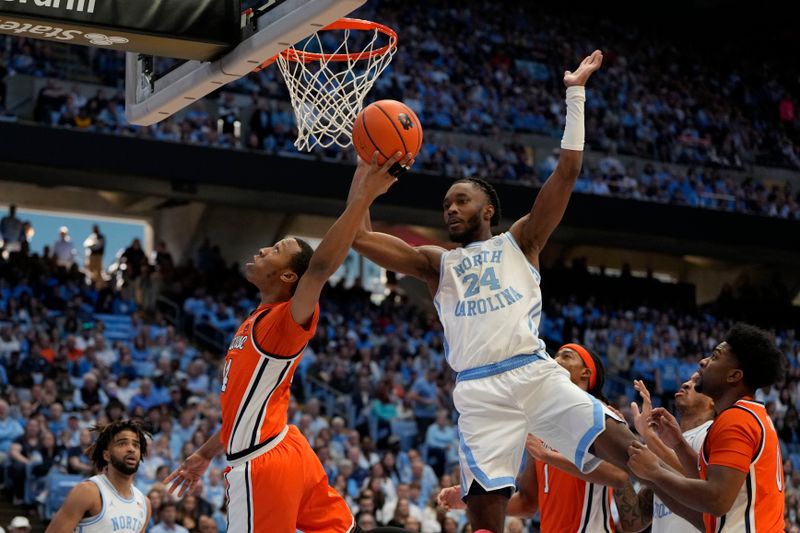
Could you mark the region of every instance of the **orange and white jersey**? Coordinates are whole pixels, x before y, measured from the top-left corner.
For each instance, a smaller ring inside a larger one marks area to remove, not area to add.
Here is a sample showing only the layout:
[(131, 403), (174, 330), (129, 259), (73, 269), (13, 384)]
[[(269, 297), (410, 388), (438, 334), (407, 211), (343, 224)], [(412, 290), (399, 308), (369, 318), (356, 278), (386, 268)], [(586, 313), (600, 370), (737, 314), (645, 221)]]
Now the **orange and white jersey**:
[(611, 508), (612, 489), (605, 486), (587, 482), (571, 475), (559, 469), (537, 460), (536, 467), (538, 486), (538, 497), (540, 513), (540, 529), (542, 533), (611, 533), (615, 531)]
[(705, 513), (704, 520), (707, 532), (744, 533), (771, 533), (784, 531), (784, 489), (783, 464), (778, 437), (773, 424), (763, 405), (746, 396), (718, 415), (709, 430), (699, 458), (701, 479), (706, 479), (708, 466), (717, 465), (732, 468), (747, 474), (736, 500), (728, 513), (718, 518)]
[(222, 422), (221, 441), (225, 448), (229, 461), (236, 461), (255, 456), (271, 442), (282, 439), (287, 428), (287, 409), (289, 401), (291, 381), (307, 344), (314, 334), (319, 317), (319, 305), (306, 327), (296, 323), (291, 315), (291, 301), (276, 304), (262, 305), (243, 322), (229, 347), (225, 361), (221, 391)]

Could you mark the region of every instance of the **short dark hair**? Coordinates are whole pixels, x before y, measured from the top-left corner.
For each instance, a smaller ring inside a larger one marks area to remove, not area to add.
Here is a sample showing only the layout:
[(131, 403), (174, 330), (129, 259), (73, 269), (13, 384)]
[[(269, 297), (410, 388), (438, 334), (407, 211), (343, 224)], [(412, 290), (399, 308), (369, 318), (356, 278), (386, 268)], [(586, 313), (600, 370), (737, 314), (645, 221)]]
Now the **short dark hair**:
[[(308, 242), (300, 238), (294, 237), (294, 238), (301, 250), (293, 256), (290, 262), (290, 268), (297, 276), (298, 281), (302, 277), (309, 267), (310, 261), (314, 253), (314, 250)], [(296, 283), (292, 290), (292, 295), (297, 287)]]
[(136, 433), (140, 441), (141, 461), (147, 454), (147, 439), (150, 435), (137, 421), (131, 420), (119, 420), (102, 426), (93, 426), (89, 430), (98, 434), (96, 441), (85, 450), (85, 455), (89, 457), (98, 472), (104, 469), (109, 464), (103, 456), (103, 452), (107, 450), (116, 435), (123, 431), (130, 431)]
[(480, 178), (472, 177), (458, 179), (455, 183), (470, 183), (482, 190), (487, 195), (489, 202), (494, 208), (495, 211), (490, 221), (490, 226), (493, 227), (499, 225), (502, 215), (499, 197), (494, 187), (486, 181)]
[(164, 511), (165, 509), (170, 508), (177, 510), (177, 507), (176, 503), (168, 499), (165, 501), (163, 501), (159, 508), (158, 512), (160, 513)]
[(730, 347), (730, 351), (737, 361), (744, 375), (743, 380), (746, 386), (753, 391), (780, 382), (784, 377), (787, 361), (782, 351), (778, 348), (772, 335), (766, 331), (755, 326), (743, 323), (736, 323), (728, 332), (724, 340)]

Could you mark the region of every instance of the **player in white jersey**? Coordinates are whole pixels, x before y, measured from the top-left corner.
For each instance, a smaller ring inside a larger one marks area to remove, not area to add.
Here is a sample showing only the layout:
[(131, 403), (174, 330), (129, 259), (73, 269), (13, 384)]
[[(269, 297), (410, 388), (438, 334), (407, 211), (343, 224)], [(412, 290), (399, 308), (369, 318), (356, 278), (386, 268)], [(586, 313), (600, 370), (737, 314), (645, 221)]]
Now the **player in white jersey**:
[(583, 60), (577, 71), (565, 73), (567, 116), (559, 164), (537, 195), (532, 211), (517, 221), (508, 232), (493, 237), (491, 228), (500, 222), (500, 207), (496, 192), (486, 181), (472, 178), (459, 180), (448, 190), (443, 203), (444, 217), (451, 239), (462, 247), (449, 251), (436, 246), (411, 247), (398, 238), (371, 231), (367, 217), (353, 245), (358, 252), (385, 268), (419, 278), (427, 283), (444, 328), (446, 357), (450, 366), (459, 373), (453, 400), (459, 413), (460, 455), (463, 492), (473, 530), (502, 531), (508, 500), (514, 488), (527, 434), (535, 434), (587, 472), (596, 462), (595, 455), (627, 470), (627, 447), (635, 438), (623, 424), (606, 425), (602, 404), (571, 383), (568, 373), (550, 358), (537, 334), (542, 305), (538, 255), (563, 216), (582, 165), (584, 141), (583, 109), (587, 79), (602, 65), (602, 53), (598, 50)]
[[(684, 382), (675, 394), (675, 406), (680, 419), (679, 423), (672, 415), (665, 415), (665, 429), (661, 437), (647, 422), (652, 410), (650, 393), (642, 381), (635, 381), (634, 386), (641, 396), (643, 401), (641, 413), (636, 403), (631, 404), (635, 426), (649, 448), (667, 464), (678, 471), (690, 476), (697, 477), (697, 460), (706, 435), (715, 415), (713, 399), (695, 390), (695, 383), (699, 376), (696, 372), (688, 381)], [(695, 526), (674, 512), (656, 495), (648, 488), (642, 488), (639, 494), (639, 501), (643, 512), (649, 512), (652, 508), (652, 533), (682, 533), (694, 530)], [(686, 453), (679, 456), (672, 450), (678, 446), (680, 440), (685, 441)]]
[(150, 503), (143, 493), (134, 486), (134, 479), (143, 458), (147, 453), (147, 434), (136, 421), (122, 420), (94, 429), (98, 434), (97, 440), (86, 452), (99, 474), (79, 484), (71, 490), (65, 501), (48, 526), (46, 533), (110, 533), (123, 532), (144, 533), (151, 515)]

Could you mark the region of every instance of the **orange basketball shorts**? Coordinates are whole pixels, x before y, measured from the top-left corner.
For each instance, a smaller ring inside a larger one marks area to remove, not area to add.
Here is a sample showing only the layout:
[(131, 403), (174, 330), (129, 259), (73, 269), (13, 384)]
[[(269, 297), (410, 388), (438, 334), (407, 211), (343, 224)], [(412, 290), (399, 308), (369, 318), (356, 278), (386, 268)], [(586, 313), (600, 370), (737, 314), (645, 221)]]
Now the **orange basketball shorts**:
[(226, 469), (225, 477), (228, 491), (228, 531), (239, 533), (295, 533), (296, 529), (308, 533), (347, 533), (354, 528), (354, 518), (343, 498), (331, 487), (321, 464), (306, 439), (295, 426), (289, 426), (288, 432), (282, 441), (273, 448), (259, 456)]

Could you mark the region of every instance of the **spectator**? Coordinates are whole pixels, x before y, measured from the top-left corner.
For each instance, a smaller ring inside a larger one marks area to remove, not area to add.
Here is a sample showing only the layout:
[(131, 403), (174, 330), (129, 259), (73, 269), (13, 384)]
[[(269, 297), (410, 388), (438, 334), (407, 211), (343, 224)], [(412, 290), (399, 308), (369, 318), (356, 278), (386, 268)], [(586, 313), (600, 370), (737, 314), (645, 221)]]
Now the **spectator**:
[(150, 533), (190, 533), (187, 529), (177, 523), (177, 509), (175, 503), (168, 501), (164, 501), (159, 511), (159, 522), (150, 529)]
[(53, 253), (57, 265), (69, 270), (74, 263), (77, 254), (75, 246), (71, 240), (68, 233), (69, 231), (66, 226), (61, 226), (59, 230), (59, 238), (53, 246)]
[(18, 421), (9, 416), (9, 403), (0, 397), (0, 464), (5, 462), (11, 448), (13, 442), (24, 433), (24, 429)]
[(99, 288), (103, 287), (104, 281), (102, 276), (103, 266), (103, 259), (105, 248), (105, 237), (100, 231), (99, 225), (95, 224), (91, 233), (84, 242), (83, 245), (86, 250), (86, 267), (89, 272), (91, 281)]
[(30, 533), (32, 529), (31, 524), (28, 518), (24, 516), (15, 516), (11, 521), (8, 526), (8, 533)]
[(26, 493), (26, 482), (30, 468), (41, 460), (40, 450), (41, 444), (41, 428), (38, 419), (29, 419), (25, 428), (25, 432), (16, 439), (11, 446), (9, 454), (11, 461), (9, 475), (12, 481), (12, 491), (15, 506), (30, 502)]
[(23, 233), (23, 223), (16, 215), (16, 206), (12, 204), (9, 208), (8, 214), (0, 219), (0, 246), (0, 251), (12, 253), (21, 251), (23, 241), (25, 241), (25, 237)]
[(90, 458), (84, 453), (92, 442), (92, 433), (86, 428), (81, 430), (80, 435), (80, 440), (77, 446), (69, 448), (67, 452), (67, 471), (71, 474), (81, 475), (85, 477), (90, 477), (94, 470), (94, 466)]
[(458, 461), (457, 454), (454, 449), (455, 443), (458, 442), (457, 430), (449, 421), (449, 413), (442, 409), (437, 413), (436, 423), (427, 428), (425, 442), (428, 452), (428, 463), (433, 469), (437, 478), (444, 474), (448, 467)]
[(430, 368), (412, 384), (408, 397), (412, 402), (414, 417), (416, 418), (418, 429), (418, 440), (422, 441), (425, 437), (428, 426), (434, 422), (438, 408), (437, 395), (438, 390), (435, 383), (435, 379), (436, 373), (434, 369)]

